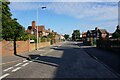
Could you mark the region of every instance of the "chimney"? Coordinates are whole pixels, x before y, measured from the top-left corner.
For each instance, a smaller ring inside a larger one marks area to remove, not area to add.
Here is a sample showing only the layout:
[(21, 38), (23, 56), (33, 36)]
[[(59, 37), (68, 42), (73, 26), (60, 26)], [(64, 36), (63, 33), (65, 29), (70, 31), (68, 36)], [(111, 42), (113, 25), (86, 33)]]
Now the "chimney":
[(34, 21), (32, 21), (32, 28), (36, 29), (36, 22)]
[(100, 27), (96, 27), (95, 30), (97, 31), (99, 28)]
[(117, 25), (117, 29), (119, 29), (120, 27), (119, 25)]

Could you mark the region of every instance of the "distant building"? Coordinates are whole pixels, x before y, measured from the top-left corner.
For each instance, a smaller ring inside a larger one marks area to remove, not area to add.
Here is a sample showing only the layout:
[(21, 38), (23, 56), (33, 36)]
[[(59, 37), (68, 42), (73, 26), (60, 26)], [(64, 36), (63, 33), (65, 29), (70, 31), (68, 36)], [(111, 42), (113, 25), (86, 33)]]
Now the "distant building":
[[(37, 36), (37, 27), (38, 29), (38, 35), (39, 38), (46, 37), (48, 40), (47, 36), (51, 33), (53, 33), (53, 37), (54, 35), (53, 39), (51, 39), (53, 43), (56, 43), (60, 41), (60, 40), (64, 40), (64, 39), (63, 35), (61, 35), (56, 32), (55, 33), (53, 29), (51, 32), (50, 28), (46, 30), (44, 25), (36, 26), (36, 22), (34, 21), (32, 21), (32, 25), (30, 26), (28, 26), (27, 31), (26, 29), (27, 34), (31, 36), (32, 35), (33, 35)], [(32, 40), (31, 40), (32, 42), (34, 41)]]
[[(40, 37), (49, 35), (50, 31), (50, 27), (48, 30), (45, 30), (45, 26), (43, 25), (39, 26), (38, 27), (38, 36)], [(32, 26), (28, 26), (27, 30), (25, 31), (29, 34), (37, 35), (37, 29), (36, 22), (34, 21), (32, 21)]]
[(113, 38), (120, 38), (120, 26), (119, 25), (117, 26), (115, 31), (112, 35)]
[[(100, 39), (104, 39), (109, 37), (109, 33), (104, 29), (100, 29), (97, 27), (96, 26), (95, 30), (88, 30), (86, 34), (86, 40), (85, 38), (86, 41), (87, 42), (91, 45), (95, 44), (96, 42), (96, 40)], [(84, 36), (85, 33), (82, 35), (85, 37), (85, 34)]]
[(85, 41), (87, 32), (83, 32), (82, 34), (82, 38), (84, 42)]
[(114, 31), (120, 34), (120, 26), (118, 24), (116, 31)]

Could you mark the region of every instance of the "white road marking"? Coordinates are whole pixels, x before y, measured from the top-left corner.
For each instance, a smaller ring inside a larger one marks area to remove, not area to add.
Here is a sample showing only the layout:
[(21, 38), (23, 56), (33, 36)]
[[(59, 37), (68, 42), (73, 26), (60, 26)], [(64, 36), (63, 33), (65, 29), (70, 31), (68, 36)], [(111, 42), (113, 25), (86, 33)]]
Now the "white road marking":
[(13, 67), (10, 67), (4, 70), (2, 71), (7, 71), (11, 69), (13, 69)]
[(34, 58), (37, 60), (39, 57)]
[(19, 63), (14, 66), (18, 66), (22, 64), (23, 63)]
[(22, 65), (23, 67), (29, 64), (30, 63), (26, 63)]
[(34, 61), (30, 61), (28, 62), (32, 62)]
[(20, 59), (21, 60), (12, 61), (4, 63), (0, 63), (0, 66), (3, 65), (12, 63), (17, 62), (22, 60)]
[(27, 62), (29, 60), (25, 60), (22, 62)]
[(3, 75), (0, 77), (0, 80), (8, 76), (9, 75), (11, 74), (7, 73)]
[(17, 67), (17, 68), (12, 70), (12, 72), (16, 72), (17, 70), (21, 69), (21, 67)]

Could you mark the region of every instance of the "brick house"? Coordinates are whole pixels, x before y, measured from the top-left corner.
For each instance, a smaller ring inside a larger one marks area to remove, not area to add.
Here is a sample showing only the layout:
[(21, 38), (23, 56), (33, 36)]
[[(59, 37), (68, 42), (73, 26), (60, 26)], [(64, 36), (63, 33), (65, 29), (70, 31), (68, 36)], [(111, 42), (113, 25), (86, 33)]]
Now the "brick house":
[(109, 37), (109, 33), (104, 29), (100, 29), (97, 27), (96, 26), (95, 30), (88, 30), (86, 34), (86, 43), (87, 41), (89, 45), (91, 45), (96, 44), (96, 40), (100, 39), (104, 39)]
[[(45, 26), (43, 25), (39, 26), (38, 27), (38, 35), (39, 37), (46, 36), (50, 33), (50, 29), (46, 30), (45, 31)], [(36, 22), (34, 21), (32, 21), (32, 26), (28, 26), (27, 30), (25, 31), (29, 34), (37, 35), (37, 33)]]
[(34, 21), (32, 21), (32, 26), (28, 26), (27, 30), (25, 31), (29, 34), (31, 34), (36, 35), (37, 32), (36, 27), (36, 22)]
[(98, 29), (97, 34), (98, 39), (104, 39), (109, 37), (109, 33), (104, 29)]
[(86, 36), (87, 32), (82, 32), (82, 37), (83, 43), (86, 39)]

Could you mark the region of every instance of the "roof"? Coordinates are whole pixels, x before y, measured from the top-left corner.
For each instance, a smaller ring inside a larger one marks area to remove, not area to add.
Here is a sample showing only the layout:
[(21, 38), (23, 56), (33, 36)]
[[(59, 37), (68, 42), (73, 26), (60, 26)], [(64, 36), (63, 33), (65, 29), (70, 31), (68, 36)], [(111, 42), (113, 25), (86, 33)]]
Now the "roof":
[(82, 34), (87, 34), (87, 32), (82, 32)]
[(91, 34), (95, 33), (97, 31), (93, 30), (88, 30), (90, 33)]
[(103, 34), (109, 33), (105, 30), (107, 29), (99, 29), (99, 31)]
[(50, 31), (49, 30), (45, 30), (46, 33), (50, 33)]
[(114, 32), (118, 32), (120, 35), (120, 26), (118, 24), (116, 31)]

